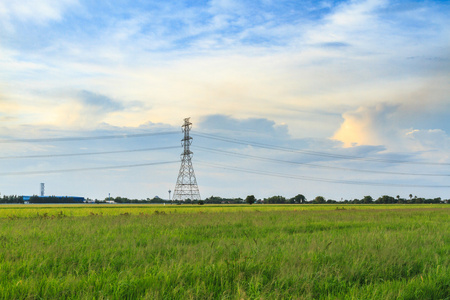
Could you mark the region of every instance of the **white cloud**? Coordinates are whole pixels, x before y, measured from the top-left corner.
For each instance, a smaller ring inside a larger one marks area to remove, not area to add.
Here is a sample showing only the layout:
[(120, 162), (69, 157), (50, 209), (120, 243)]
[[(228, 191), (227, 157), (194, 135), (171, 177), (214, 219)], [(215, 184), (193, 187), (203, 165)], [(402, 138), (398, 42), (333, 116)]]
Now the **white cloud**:
[[(435, 129), (421, 130), (415, 129), (405, 133), (405, 137), (411, 140), (411, 143), (417, 148), (411, 150), (427, 151), (431, 149), (433, 150), (446, 151), (450, 151), (450, 136), (444, 131), (440, 129)], [(447, 157), (448, 158), (450, 157), (450, 153)]]
[(374, 24), (374, 11), (380, 8), (385, 7), (389, 4), (386, 0), (368, 0), (366, 1), (355, 1), (348, 4), (343, 4), (338, 8), (336, 13), (332, 14), (329, 19), (334, 26), (340, 26), (347, 29), (354, 30), (361, 30), (361, 25)]
[(13, 22), (30, 22), (32, 23), (43, 24), (49, 21), (60, 21), (67, 8), (77, 4), (79, 0), (41, 0), (37, 1), (29, 0), (23, 0), (19, 1), (4, 1), (0, 2), (0, 24), (10, 27)]
[(394, 152), (415, 153), (420, 155), (424, 161), (446, 161), (450, 158), (448, 154), (450, 149), (450, 138), (447, 132), (439, 128), (433, 128), (417, 129), (417, 126), (433, 126), (441, 124), (439, 120), (431, 120), (422, 124), (414, 121), (427, 113), (428, 107), (422, 106), (420, 111), (414, 109), (414, 103), (404, 103), (400, 105), (379, 104), (374, 106), (361, 106), (357, 110), (344, 113), (343, 115), (344, 121), (332, 138), (343, 142), (346, 147), (366, 145), (381, 145), (385, 147), (387, 152)]

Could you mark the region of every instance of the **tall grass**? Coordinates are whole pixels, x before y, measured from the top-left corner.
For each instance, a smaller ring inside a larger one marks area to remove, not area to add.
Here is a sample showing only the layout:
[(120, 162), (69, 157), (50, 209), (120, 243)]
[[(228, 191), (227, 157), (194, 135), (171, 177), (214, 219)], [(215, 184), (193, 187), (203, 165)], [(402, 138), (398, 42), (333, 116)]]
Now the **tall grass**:
[(419, 208), (379, 210), (310, 210), (263, 211), (251, 210), (215, 213), (209, 213), (207, 207), (187, 213), (155, 213), (111, 215), (90, 214), (83, 217), (75, 217), (65, 213), (32, 215), (26, 218), (0, 218), (0, 299), (138, 299), (349, 299), (445, 299), (450, 297), (450, 225), (449, 208), (430, 209), (424, 205)]
[(254, 211), (292, 211), (315, 210), (334, 210), (338, 209), (355, 210), (405, 209), (420, 208), (448, 208), (448, 204), (416, 204), (410, 205), (401, 204), (371, 205), (359, 204), (355, 205), (349, 204), (338, 205), (334, 204), (325, 204), (315, 205), (311, 204), (303, 205), (270, 204), (260, 205), (206, 205), (202, 206), (198, 205), (166, 205), (144, 204), (64, 204), (57, 205), (53, 204), (30, 204), (28, 205), (20, 204), (18, 205), (0, 205), (0, 218), (14, 218), (48, 216), (56, 216), (61, 213), (63, 213), (68, 216), (87, 216), (92, 214), (105, 215), (112, 215), (131, 214), (135, 215), (161, 213), (172, 214), (186, 214), (203, 212), (212, 213)]

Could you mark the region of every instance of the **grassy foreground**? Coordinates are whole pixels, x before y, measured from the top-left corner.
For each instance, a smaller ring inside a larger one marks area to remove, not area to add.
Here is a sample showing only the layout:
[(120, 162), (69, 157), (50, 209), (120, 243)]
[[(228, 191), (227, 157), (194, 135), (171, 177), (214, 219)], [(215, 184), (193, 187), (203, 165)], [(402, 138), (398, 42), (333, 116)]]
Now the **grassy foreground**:
[[(280, 299), (450, 299), (450, 210), (446, 205), (386, 206), (357, 206), (364, 209), (354, 209), (350, 206), (324, 206), (286, 205), (282, 206), (256, 206), (228, 211), (217, 207), (176, 207), (177, 211), (154, 207), (150, 208), (140, 207), (114, 207), (115, 213), (104, 213), (105, 207), (92, 208), (85, 214), (80, 214), (81, 207), (56, 207), (56, 211), (44, 212), (55, 207), (17, 207), (0, 208), (0, 299), (7, 299)], [(38, 214), (27, 209), (45, 209)]]

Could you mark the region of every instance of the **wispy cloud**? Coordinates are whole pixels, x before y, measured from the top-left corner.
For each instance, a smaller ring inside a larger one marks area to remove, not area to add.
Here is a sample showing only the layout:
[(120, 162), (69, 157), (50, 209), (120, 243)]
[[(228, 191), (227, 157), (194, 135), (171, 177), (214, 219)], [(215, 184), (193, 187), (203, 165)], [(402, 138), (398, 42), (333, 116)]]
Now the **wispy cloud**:
[(44, 25), (51, 21), (61, 21), (63, 18), (63, 14), (71, 7), (78, 4), (78, 0), (64, 0), (58, 1), (44, 0), (40, 1), (24, 0), (22, 1), (2, 1), (0, 4), (0, 25), (5, 30), (12, 32), (16, 32), (16, 26), (26, 23), (30, 23), (40, 25)]
[(200, 130), (216, 132), (222, 132), (226, 135), (235, 134), (233, 135), (246, 137), (250, 136), (254, 139), (261, 135), (259, 138), (281, 140), (289, 137), (287, 126), (282, 124), (277, 125), (274, 121), (262, 118), (237, 119), (230, 116), (216, 114), (203, 117), (199, 125)]
[(81, 100), (85, 105), (89, 107), (93, 107), (95, 110), (109, 112), (120, 111), (124, 109), (124, 105), (106, 96), (94, 93), (84, 90), (79, 93), (79, 95)]

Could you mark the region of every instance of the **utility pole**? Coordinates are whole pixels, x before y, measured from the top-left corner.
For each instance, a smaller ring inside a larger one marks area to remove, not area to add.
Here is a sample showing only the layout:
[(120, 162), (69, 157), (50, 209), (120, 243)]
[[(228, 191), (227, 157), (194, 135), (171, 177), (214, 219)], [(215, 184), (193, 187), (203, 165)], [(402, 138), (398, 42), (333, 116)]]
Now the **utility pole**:
[(172, 200), (177, 200), (184, 201), (188, 199), (193, 200), (201, 200), (199, 191), (192, 163), (192, 158), (193, 152), (189, 150), (192, 143), (192, 137), (190, 137), (189, 132), (191, 130), (192, 124), (190, 121), (190, 118), (185, 118), (182, 126), (182, 130), (184, 133), (184, 137), (182, 140), (183, 152), (181, 155), (181, 166), (179, 172), (177, 181)]

